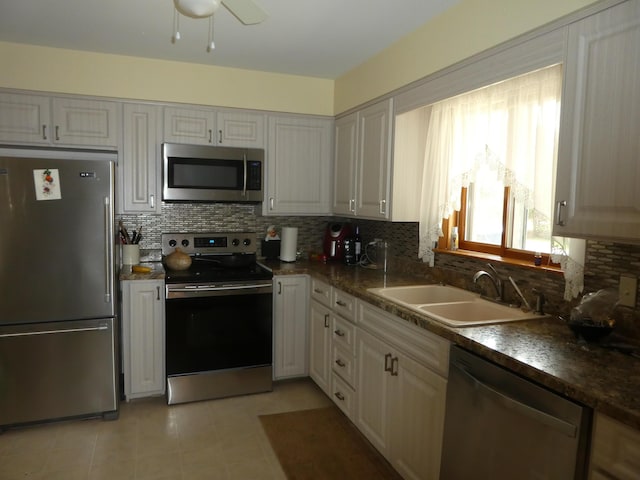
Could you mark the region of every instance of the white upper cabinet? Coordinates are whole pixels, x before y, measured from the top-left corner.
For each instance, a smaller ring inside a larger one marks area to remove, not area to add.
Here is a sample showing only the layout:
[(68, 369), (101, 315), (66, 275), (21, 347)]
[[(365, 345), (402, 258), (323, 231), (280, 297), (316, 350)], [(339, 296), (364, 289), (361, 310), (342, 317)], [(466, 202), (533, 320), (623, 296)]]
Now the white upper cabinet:
[(222, 146), (232, 146), (250, 148), (265, 148), (266, 126), (265, 115), (251, 112), (230, 112), (224, 111), (217, 114), (217, 133), (216, 144)]
[(268, 125), (269, 130), (266, 181), (267, 186), (263, 211), (265, 215), (325, 215), (331, 213), (331, 174), (332, 134), (334, 123), (332, 119), (279, 116), (269, 116)]
[(232, 146), (250, 148), (265, 148), (265, 115), (253, 112), (219, 110), (215, 109), (183, 107), (164, 107), (164, 142), (210, 145), (215, 146)]
[(109, 147), (117, 148), (119, 138), (117, 129), (118, 103), (109, 101), (50, 97), (37, 95), (6, 93), (0, 93), (0, 141), (7, 143), (66, 146)]
[(119, 213), (147, 213), (160, 214), (160, 208), (161, 171), (160, 164), (160, 143), (161, 107), (152, 105), (124, 104), (122, 125), (123, 131), (123, 147), (120, 167), (118, 171)]
[(629, 1), (570, 25), (562, 106), (556, 187), (556, 206), (553, 234), (565, 236), (636, 242), (640, 241), (640, 135), (640, 1)]
[(179, 107), (165, 107), (164, 112), (164, 142), (191, 144), (196, 144), (213, 145), (217, 142), (216, 137), (216, 114), (215, 110), (209, 109), (183, 108)]
[(340, 119), (336, 121), (333, 212), (334, 214), (375, 219), (389, 219), (389, 202), (392, 134), (392, 100), (390, 99), (372, 105)]

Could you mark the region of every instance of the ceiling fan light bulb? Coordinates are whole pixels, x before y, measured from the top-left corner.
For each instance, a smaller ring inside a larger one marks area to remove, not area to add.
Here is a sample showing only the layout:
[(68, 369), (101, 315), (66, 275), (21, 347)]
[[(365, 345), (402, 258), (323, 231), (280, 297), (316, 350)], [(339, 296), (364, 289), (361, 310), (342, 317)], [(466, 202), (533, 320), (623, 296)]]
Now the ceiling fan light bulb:
[(204, 18), (213, 15), (220, 6), (221, 2), (220, 0), (174, 0), (175, 8), (181, 13), (192, 18)]

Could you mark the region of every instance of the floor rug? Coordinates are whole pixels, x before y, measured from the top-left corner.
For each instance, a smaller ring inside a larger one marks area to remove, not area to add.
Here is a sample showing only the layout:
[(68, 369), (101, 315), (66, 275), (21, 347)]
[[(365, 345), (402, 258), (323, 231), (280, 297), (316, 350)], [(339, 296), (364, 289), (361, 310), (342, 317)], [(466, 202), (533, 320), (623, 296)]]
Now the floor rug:
[(401, 478), (342, 413), (337, 407), (323, 408), (260, 416), (263, 427), (286, 475), (289, 480), (334, 480), (338, 479), (397, 480)]

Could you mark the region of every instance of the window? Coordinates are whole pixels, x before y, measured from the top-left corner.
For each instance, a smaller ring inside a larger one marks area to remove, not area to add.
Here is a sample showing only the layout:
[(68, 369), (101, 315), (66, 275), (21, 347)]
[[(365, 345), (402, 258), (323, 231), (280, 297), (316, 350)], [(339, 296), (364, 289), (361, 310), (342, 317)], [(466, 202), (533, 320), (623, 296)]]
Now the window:
[(441, 221), (451, 215), (449, 225), (457, 225), (459, 230), (459, 248), (498, 255), (531, 260), (534, 252), (550, 253), (555, 171), (562, 77), (560, 64), (520, 76), (431, 105), (426, 142), (422, 202), (426, 216), (434, 223), (421, 225), (421, 253), (428, 254), (429, 242), (443, 234)]

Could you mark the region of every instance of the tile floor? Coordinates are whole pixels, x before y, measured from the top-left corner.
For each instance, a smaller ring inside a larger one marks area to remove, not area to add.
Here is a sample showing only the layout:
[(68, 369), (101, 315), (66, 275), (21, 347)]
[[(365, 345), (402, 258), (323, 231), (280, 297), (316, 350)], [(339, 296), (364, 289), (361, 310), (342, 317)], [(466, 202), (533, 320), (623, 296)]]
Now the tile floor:
[(103, 421), (99, 419), (81, 420), (9, 430), (0, 435), (0, 480), (30, 479), (45, 480), (166, 480), (237, 480), (286, 479), (258, 419), (258, 415), (329, 406), (331, 402), (310, 379), (275, 383), (273, 392), (187, 404), (167, 406), (163, 397), (120, 403), (120, 418), (115, 421)]

